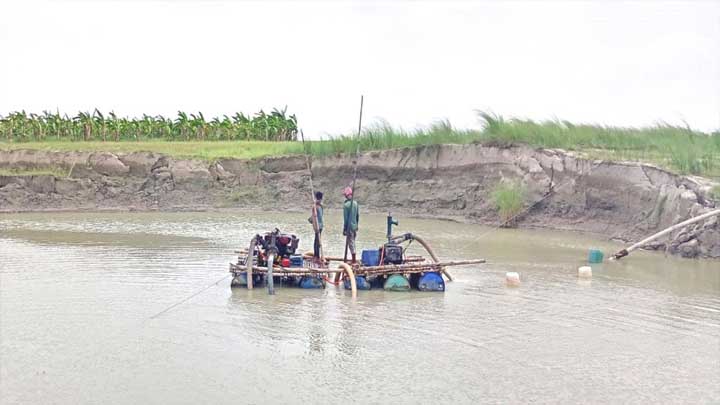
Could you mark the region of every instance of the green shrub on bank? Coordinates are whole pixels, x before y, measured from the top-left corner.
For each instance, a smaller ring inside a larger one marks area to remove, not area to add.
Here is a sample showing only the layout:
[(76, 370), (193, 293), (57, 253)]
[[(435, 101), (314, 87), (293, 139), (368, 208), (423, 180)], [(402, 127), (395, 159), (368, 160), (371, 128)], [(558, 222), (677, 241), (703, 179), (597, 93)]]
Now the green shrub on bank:
[(492, 191), (491, 196), (500, 217), (502, 226), (510, 227), (514, 225), (514, 220), (524, 207), (527, 193), (525, 185), (521, 182), (516, 180), (501, 180)]
[(716, 201), (720, 201), (720, 185), (716, 186), (715, 186), (710, 190), (709, 194), (710, 198)]

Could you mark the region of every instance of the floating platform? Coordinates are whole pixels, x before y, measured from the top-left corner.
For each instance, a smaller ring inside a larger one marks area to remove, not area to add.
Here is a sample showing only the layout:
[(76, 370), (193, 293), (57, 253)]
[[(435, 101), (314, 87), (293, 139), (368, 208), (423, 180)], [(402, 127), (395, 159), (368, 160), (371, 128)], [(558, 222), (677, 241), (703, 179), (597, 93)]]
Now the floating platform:
[[(274, 265), (271, 272), (275, 282), (282, 285), (295, 285), (302, 288), (324, 288), (326, 282), (334, 280), (333, 284), (342, 281), (347, 289), (353, 290), (353, 283), (355, 290), (369, 290), (379, 287), (376, 280), (381, 279), (383, 289), (390, 291), (407, 291), (413, 288), (423, 291), (445, 291), (445, 284), (442, 274), (446, 267), (486, 263), (484, 259), (437, 262), (430, 261), (418, 256), (408, 257), (405, 263), (373, 266), (364, 266), (359, 263), (352, 264), (345, 262), (338, 258), (326, 258), (321, 265), (306, 255), (302, 267), (286, 267)], [(230, 263), (230, 271), (233, 275), (233, 286), (246, 287), (248, 271), (247, 256), (239, 259), (238, 263)], [(268, 267), (252, 264), (251, 272), (255, 286), (264, 284), (268, 276)], [(330, 269), (330, 264), (338, 260), (341, 264), (335, 269)]]
[[(299, 239), (294, 235), (283, 234), (277, 229), (262, 236), (258, 234), (252, 238), (248, 250), (235, 251), (239, 254), (237, 263), (231, 263), (229, 271), (234, 275), (231, 286), (252, 288), (256, 285), (266, 284), (270, 294), (274, 294), (274, 284), (296, 286), (302, 288), (325, 288), (327, 282), (336, 285), (343, 285), (352, 292), (354, 298), (359, 290), (383, 289), (387, 291), (407, 291), (412, 290), (445, 292), (445, 278), (452, 282), (452, 277), (446, 268), (454, 266), (481, 264), (487, 262), (483, 259), (446, 261), (440, 261), (427, 242), (418, 236), (411, 233), (391, 237), (391, 226), (398, 223), (388, 214), (388, 243), (375, 250), (363, 251), (363, 261), (352, 264), (343, 258), (326, 256), (321, 259), (314, 258), (312, 253), (296, 254)], [(416, 240), (431, 257), (406, 255), (407, 246)], [(408, 242), (406, 246), (400, 244)]]

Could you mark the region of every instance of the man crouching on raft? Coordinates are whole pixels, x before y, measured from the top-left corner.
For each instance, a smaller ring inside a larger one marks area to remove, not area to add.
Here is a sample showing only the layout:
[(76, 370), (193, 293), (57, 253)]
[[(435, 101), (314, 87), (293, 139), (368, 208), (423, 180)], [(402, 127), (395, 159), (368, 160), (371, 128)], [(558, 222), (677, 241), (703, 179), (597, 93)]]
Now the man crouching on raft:
[(356, 248), (355, 241), (357, 233), (359, 220), (359, 209), (357, 201), (354, 201), (353, 196), (353, 191), (351, 187), (347, 187), (343, 190), (343, 194), (346, 200), (343, 207), (344, 220), (343, 231), (343, 235), (346, 236), (346, 254), (349, 248), (352, 258), (352, 264), (356, 263)]

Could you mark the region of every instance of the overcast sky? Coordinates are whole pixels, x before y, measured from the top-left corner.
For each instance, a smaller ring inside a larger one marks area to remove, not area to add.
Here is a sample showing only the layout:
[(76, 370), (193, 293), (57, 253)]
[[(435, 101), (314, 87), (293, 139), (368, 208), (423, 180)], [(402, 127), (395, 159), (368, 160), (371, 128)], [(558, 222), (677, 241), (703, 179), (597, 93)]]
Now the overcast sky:
[(498, 114), (539, 119), (555, 117), (572, 121), (631, 126), (648, 125), (661, 121), (687, 124), (706, 131), (720, 128), (720, 1), (688, 2), (519, 2), (359, 2), (139, 1), (0, 1), (0, 115), (14, 110), (75, 112), (79, 110), (115, 110), (119, 115), (174, 114), (177, 110), (202, 111), (206, 117), (239, 111), (250, 113), (286, 105), (298, 116), (301, 126), (314, 137), (351, 131), (356, 127), (359, 95), (364, 94), (367, 120), (383, 118), (395, 125), (412, 128), (446, 117), (457, 127), (479, 127), (474, 109), (491, 110)]

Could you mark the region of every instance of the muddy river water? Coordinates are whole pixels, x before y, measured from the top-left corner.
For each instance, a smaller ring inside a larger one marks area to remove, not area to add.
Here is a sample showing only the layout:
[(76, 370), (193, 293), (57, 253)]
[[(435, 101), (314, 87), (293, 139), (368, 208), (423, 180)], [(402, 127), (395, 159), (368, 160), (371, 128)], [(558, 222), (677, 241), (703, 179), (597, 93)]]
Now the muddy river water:
[[(455, 278), (444, 293), (361, 291), (354, 302), (347, 291), (333, 287), (322, 290), (279, 288), (273, 297), (264, 290), (231, 289), (227, 271), (235, 249), (246, 246), (252, 234), (275, 227), (300, 235), (302, 248), (312, 247), (309, 225), (303, 213), (83, 213), (2, 215), (0, 219), (0, 404), (41, 404), (236, 403), (558, 403), (720, 403), (720, 262), (674, 259), (659, 253), (640, 252), (620, 261), (594, 266), (592, 281), (577, 280), (576, 272), (592, 246), (609, 253), (621, 246), (592, 236), (542, 230), (497, 230), (451, 222), (402, 218), (397, 232), (411, 231), (428, 239), (442, 259), (486, 257), (488, 264), (453, 269)], [(385, 236), (384, 215), (362, 217), (359, 247), (377, 246)], [(327, 210), (326, 252), (341, 255), (339, 213)], [(505, 287), (504, 276), (507, 271), (521, 272), (522, 284), (517, 288)], [(206, 290), (158, 315), (208, 286)]]

